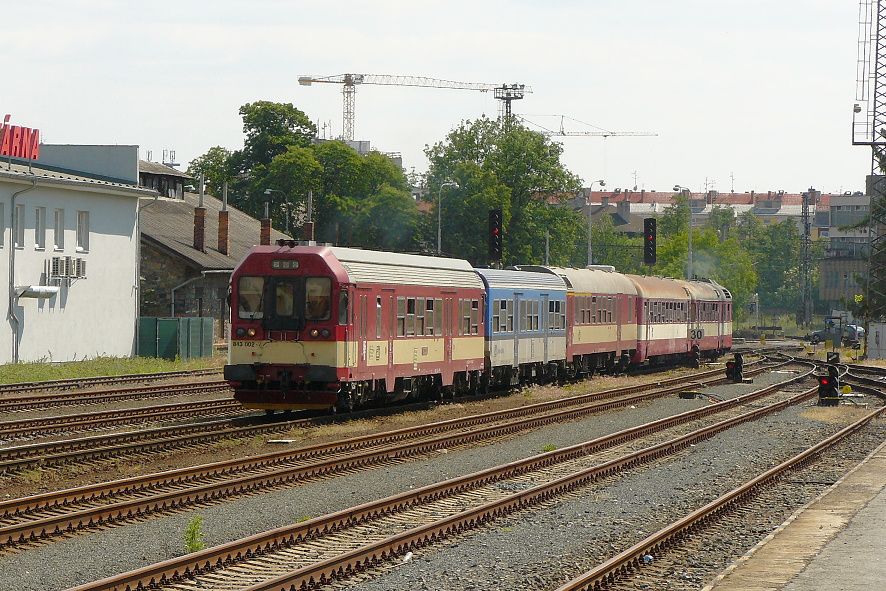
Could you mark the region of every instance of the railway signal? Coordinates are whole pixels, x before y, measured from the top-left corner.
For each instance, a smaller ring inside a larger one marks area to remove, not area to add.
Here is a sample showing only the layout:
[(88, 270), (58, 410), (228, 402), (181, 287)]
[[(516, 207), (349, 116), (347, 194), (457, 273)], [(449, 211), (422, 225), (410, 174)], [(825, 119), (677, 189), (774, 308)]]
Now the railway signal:
[(819, 406), (838, 406), (840, 401), (839, 386), (839, 378), (837, 368), (832, 365), (828, 365), (828, 375), (817, 375), (818, 385)]
[(503, 213), (501, 208), (489, 210), (489, 259), (490, 263), (495, 262), (500, 262), (502, 258), (502, 236), (503, 232), (502, 225)]
[(644, 218), (644, 243), (643, 247), (644, 263), (650, 265), (654, 265), (656, 262), (656, 255), (657, 251), (656, 246), (656, 218)]
[(726, 377), (736, 383), (743, 383), (743, 357), (741, 353), (735, 353), (734, 360), (727, 361), (726, 366)]

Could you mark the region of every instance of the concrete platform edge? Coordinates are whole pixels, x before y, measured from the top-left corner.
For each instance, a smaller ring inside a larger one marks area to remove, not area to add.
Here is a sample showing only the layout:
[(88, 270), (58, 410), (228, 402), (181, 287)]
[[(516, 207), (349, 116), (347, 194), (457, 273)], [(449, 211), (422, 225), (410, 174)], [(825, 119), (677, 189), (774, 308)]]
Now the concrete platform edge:
[[(873, 450), (862, 460), (832, 485), (816, 497), (796, 510), (779, 526), (756, 544), (743, 555), (734, 561), (724, 569), (709, 583), (704, 586), (701, 591), (713, 591), (719, 583), (744, 563), (751, 559), (758, 551), (764, 547), (808, 509), (817, 503), (843, 484), (845, 480), (861, 468), (875, 456), (882, 452), (886, 446), (886, 440)], [(858, 507), (856, 513), (866, 506), (870, 499), (863, 505)]]

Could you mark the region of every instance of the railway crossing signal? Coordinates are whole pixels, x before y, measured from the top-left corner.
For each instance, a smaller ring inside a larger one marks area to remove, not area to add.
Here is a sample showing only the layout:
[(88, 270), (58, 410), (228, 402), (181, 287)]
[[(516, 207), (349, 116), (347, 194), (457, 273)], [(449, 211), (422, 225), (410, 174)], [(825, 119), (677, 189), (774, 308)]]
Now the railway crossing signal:
[(489, 262), (501, 262), (503, 250), (502, 247), (502, 236), (503, 232), (502, 225), (503, 213), (501, 208), (489, 210)]
[(644, 243), (643, 247), (644, 263), (650, 265), (654, 265), (656, 261), (656, 256), (657, 252), (656, 245), (656, 218), (644, 218)]

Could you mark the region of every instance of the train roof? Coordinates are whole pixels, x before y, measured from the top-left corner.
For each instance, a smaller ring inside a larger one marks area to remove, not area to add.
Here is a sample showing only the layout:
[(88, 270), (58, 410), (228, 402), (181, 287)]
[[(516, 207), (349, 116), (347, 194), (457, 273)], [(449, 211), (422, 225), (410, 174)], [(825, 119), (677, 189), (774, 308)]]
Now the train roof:
[(465, 260), (367, 250), (343, 247), (295, 245), (297, 246), (278, 245), (272, 246), (256, 247), (252, 252), (269, 255), (280, 253), (305, 254), (314, 254), (326, 259), (333, 270), (340, 265), (347, 275), (347, 281), (357, 284), (362, 283), (412, 285), (477, 289), (483, 290), (484, 285), (469, 263)]
[(731, 293), (724, 287), (713, 281), (684, 281), (680, 281), (690, 293), (694, 299), (714, 301), (726, 301), (731, 300)]
[(689, 293), (684, 281), (661, 277), (653, 276), (626, 275), (636, 286), (637, 291), (642, 297), (647, 298), (685, 300), (689, 300)]
[(561, 277), (550, 273), (544, 273), (520, 270), (475, 269), (487, 286), (491, 289), (533, 290), (566, 292), (567, 287)]
[(616, 272), (611, 268), (602, 267), (587, 269), (566, 268), (550, 266), (518, 266), (521, 270), (546, 272), (561, 277), (570, 292), (594, 294), (618, 294), (637, 295), (637, 290), (634, 284), (623, 274)]

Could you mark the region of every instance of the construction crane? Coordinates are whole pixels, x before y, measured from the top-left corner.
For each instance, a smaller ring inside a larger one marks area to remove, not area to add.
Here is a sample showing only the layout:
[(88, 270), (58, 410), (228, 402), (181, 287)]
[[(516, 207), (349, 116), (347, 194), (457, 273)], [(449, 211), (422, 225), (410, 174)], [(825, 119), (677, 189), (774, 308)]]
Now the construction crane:
[(424, 87), (492, 92), (495, 99), (502, 101), (501, 114), (506, 122), (512, 115), (511, 106), (512, 101), (522, 99), (524, 95), (532, 93), (531, 87), (521, 84), (494, 84), (462, 82), (414, 76), (379, 75), (369, 74), (342, 74), (322, 77), (305, 75), (298, 78), (299, 85), (309, 86), (315, 83), (343, 84), (343, 128), (342, 139), (349, 141), (354, 140), (355, 114), (355, 97), (357, 85), (376, 85)]
[[(563, 115), (554, 115), (560, 118), (560, 122), (559, 129), (552, 129), (531, 121), (524, 116), (516, 116), (523, 122), (529, 125), (539, 128), (539, 132), (548, 137), (587, 136), (603, 137), (624, 136), (647, 137), (656, 137), (659, 133), (643, 131), (638, 132), (626, 131), (615, 131), (609, 130)], [(567, 119), (591, 127), (596, 128), (596, 131), (568, 131), (565, 127), (565, 120)]]

